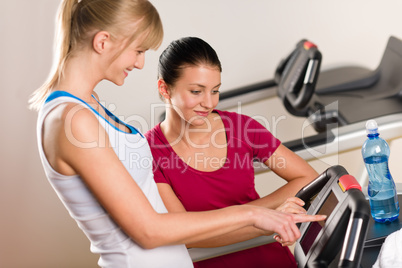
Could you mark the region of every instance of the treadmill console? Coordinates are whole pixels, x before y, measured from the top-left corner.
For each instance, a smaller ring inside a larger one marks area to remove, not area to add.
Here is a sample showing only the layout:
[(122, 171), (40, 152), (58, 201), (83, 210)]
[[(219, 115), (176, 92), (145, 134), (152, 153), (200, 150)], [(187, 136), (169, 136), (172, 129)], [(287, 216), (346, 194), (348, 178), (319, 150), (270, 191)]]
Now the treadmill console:
[(327, 220), (320, 222), (307, 222), (300, 225), (301, 236), (297, 242), (295, 248), (295, 257), (299, 267), (359, 267), (370, 216), (370, 208), (361, 190), (360, 186), (354, 177), (348, 174), (344, 168), (340, 166), (335, 166), (328, 169), (314, 181), (305, 187), (296, 195), (305, 201), (308, 214), (322, 214), (327, 215)]

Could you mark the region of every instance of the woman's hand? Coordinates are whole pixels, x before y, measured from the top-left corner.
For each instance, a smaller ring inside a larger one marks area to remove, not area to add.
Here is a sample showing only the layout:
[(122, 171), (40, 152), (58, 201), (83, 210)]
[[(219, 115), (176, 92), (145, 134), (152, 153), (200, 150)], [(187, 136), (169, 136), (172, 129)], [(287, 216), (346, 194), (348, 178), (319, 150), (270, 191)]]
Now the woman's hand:
[[(300, 236), (300, 231), (296, 225), (296, 223), (308, 222), (317, 221), (321, 221), (325, 220), (327, 216), (323, 215), (318, 215), (296, 214), (287, 213), (276, 210), (265, 209), (264, 211), (258, 211), (258, 218), (255, 227), (265, 230), (271, 230), (278, 234), (273, 238), (284, 246), (288, 246), (293, 244)], [(264, 209), (260, 207), (255, 207), (258, 209)]]
[(287, 199), (286, 200), (286, 201), (276, 208), (277, 211), (289, 213), (294, 214), (306, 214), (306, 210), (302, 207), (305, 205), (305, 202), (299, 198), (297, 197), (291, 197)]
[[(295, 197), (290, 197), (282, 204), (278, 207), (275, 209), (278, 211), (293, 214), (306, 214), (306, 210), (302, 207), (305, 205), (305, 202), (299, 198)], [(281, 237), (279, 235), (275, 235), (274, 238), (276, 241), (282, 244), (282, 246), (288, 246), (292, 245), (295, 241), (291, 241), (287, 242), (288, 241), (283, 241)]]

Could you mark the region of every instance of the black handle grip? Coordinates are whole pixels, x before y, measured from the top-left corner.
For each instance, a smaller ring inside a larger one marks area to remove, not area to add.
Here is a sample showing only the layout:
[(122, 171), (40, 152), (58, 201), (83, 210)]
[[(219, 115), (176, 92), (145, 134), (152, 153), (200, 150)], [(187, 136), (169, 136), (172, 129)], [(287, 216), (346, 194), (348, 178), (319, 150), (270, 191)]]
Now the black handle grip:
[(345, 168), (341, 166), (337, 165), (329, 168), (321, 174), (314, 180), (302, 188), (295, 196), (301, 199), (305, 202), (304, 208), (307, 210), (312, 202), (316, 196), (321, 190), (329, 180), (335, 176), (340, 177), (346, 174), (348, 174)]
[(277, 91), (278, 95), (286, 105), (284, 106), (293, 114), (306, 108), (314, 93), (319, 74), (320, 67), (322, 56), (316, 45), (304, 39), (297, 43), (295, 50), (284, 60), (282, 60), (276, 70), (274, 78), (278, 85)]

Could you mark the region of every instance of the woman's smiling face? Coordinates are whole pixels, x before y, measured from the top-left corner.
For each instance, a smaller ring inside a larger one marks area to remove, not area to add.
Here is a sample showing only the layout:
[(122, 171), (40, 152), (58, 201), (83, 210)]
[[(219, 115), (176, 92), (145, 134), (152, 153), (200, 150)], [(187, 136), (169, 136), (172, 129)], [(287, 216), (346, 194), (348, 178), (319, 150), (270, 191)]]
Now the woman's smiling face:
[(221, 74), (219, 68), (203, 65), (198, 66), (189, 66), (182, 69), (181, 76), (174, 85), (170, 87), (169, 93), (170, 101), (175, 112), (185, 121), (194, 126), (200, 126), (205, 124), (205, 119), (213, 110), (217, 105), (219, 101), (219, 89), (221, 85)]

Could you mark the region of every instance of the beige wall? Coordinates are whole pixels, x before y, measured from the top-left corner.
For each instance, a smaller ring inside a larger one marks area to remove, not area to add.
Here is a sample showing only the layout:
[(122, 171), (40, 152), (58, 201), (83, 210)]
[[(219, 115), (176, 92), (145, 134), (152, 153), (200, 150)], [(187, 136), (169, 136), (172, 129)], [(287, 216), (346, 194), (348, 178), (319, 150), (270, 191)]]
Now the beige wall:
[[(387, 40), (390, 34), (402, 38), (402, 20), (400, 14), (402, 2), (398, 0), (382, 1), (373, 0), (333, 1), (310, 0), (306, 1), (292, 0), (281, 1), (267, 0), (205, 0), (201, 1), (179, 0), (153, 0), (161, 15), (165, 28), (165, 38), (161, 48), (156, 52), (148, 52), (144, 71), (131, 73), (123, 87), (118, 88), (105, 81), (98, 86), (98, 93), (107, 106), (123, 118), (136, 124), (144, 131), (155, 125), (160, 109), (153, 107), (160, 104), (156, 92), (155, 82), (157, 58), (162, 49), (173, 39), (189, 35), (201, 37), (215, 47), (223, 64), (222, 91), (271, 78), (279, 60), (286, 55), (301, 38), (308, 38), (317, 44), (323, 54), (323, 69), (350, 63), (373, 68), (378, 64)], [(96, 267), (96, 257), (89, 252), (89, 243), (70, 218), (46, 180), (37, 154), (35, 128), (36, 114), (26, 108), (29, 94), (42, 83), (46, 77), (51, 63), (53, 33), (55, 13), (59, 0), (19, 0), (7, 1), (1, 0), (0, 6), (0, 86), (2, 127), (0, 133), (1, 148), (0, 177), (0, 267)], [(322, 172), (329, 164), (344, 164), (353, 175), (360, 157), (358, 150), (313, 161), (312, 165)], [(245, 107), (243, 112), (271, 117), (270, 113), (286, 114), (276, 100), (269, 100), (273, 103), (263, 102)], [(278, 136), (283, 140), (294, 138), (300, 131), (293, 122), (303, 121), (289, 116), (286, 121), (281, 121)], [(262, 194), (278, 186), (271, 174), (257, 175), (257, 187)], [(394, 149), (391, 170), (394, 175), (399, 162), (395, 160), (398, 152)]]

